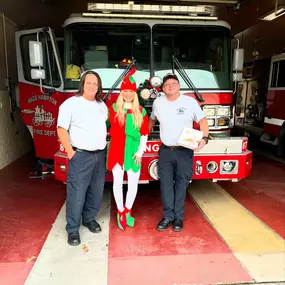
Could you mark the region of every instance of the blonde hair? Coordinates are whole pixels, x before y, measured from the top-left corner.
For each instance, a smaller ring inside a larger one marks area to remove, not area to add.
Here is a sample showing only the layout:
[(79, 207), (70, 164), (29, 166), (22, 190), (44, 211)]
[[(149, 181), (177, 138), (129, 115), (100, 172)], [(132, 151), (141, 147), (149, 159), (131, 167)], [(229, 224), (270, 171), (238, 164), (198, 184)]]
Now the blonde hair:
[[(141, 127), (143, 119), (142, 114), (139, 107), (140, 107), (137, 94), (136, 92), (134, 95), (134, 98), (132, 102), (132, 110), (134, 127), (138, 129)], [(124, 105), (124, 100), (122, 94), (123, 91), (121, 91), (119, 96), (118, 97), (116, 102), (117, 108), (117, 112), (116, 116), (118, 119), (120, 124), (123, 125), (125, 120)]]

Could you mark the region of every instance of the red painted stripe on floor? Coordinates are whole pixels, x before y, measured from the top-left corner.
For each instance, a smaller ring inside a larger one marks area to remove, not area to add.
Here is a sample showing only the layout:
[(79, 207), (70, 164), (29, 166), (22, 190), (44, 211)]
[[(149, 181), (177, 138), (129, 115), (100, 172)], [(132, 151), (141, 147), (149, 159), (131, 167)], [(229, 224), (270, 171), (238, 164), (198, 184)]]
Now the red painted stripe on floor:
[(223, 182), (218, 183), (242, 205), (272, 229), (283, 238), (285, 239), (285, 229), (284, 225), (285, 217), (285, 168), (283, 163), (276, 162), (261, 156), (255, 155), (253, 161), (253, 167), (251, 176), (237, 183)]
[(116, 212), (114, 200), (112, 203), (110, 227), (109, 254), (108, 285), (155, 284), (168, 285), (166, 284), (182, 283), (186, 284), (193, 282), (197, 284), (208, 284), (208, 279), (213, 284), (220, 282), (239, 282), (252, 280), (248, 274), (223, 241), (204, 217), (200, 211), (191, 199), (187, 196), (185, 207), (185, 211), (184, 230), (179, 233), (173, 232), (170, 228), (165, 232), (159, 232), (155, 230), (156, 225), (161, 218), (161, 201), (160, 196), (159, 187), (157, 184), (154, 186), (140, 186), (136, 202), (133, 211), (136, 220), (136, 224), (134, 228), (129, 228), (124, 232), (119, 229), (116, 224)]
[[(0, 207), (1, 211), (0, 224), (1, 231), (0, 236), (0, 263), (1, 265), (0, 284), (16, 284), (17, 274), (10, 274), (10, 281), (3, 283), (2, 279), (5, 275), (3, 271), (13, 272), (13, 268), (21, 267), (29, 260), (35, 261), (45, 241), (55, 219), (65, 200), (65, 187), (61, 185), (53, 179), (30, 179), (28, 177), (33, 165), (33, 155), (27, 155), (0, 171), (1, 190), (0, 193)], [(21, 276), (27, 276), (32, 263), (27, 263)]]
[(10, 262), (6, 263), (0, 263), (0, 284), (11, 285), (21, 285), (25, 284), (26, 279), (30, 272), (34, 264), (34, 262), (27, 263), (23, 262)]
[(196, 285), (200, 284), (237, 283), (246, 281), (250, 282), (252, 280), (243, 268), (237, 264), (235, 257), (229, 253), (222, 254), (202, 254), (180, 255), (156, 256), (152, 256), (132, 258), (112, 258), (109, 262), (109, 272), (108, 285), (119, 285), (123, 284), (128, 285), (134, 284), (139, 285), (151, 284), (152, 285), (174, 285), (179, 284), (183, 285), (189, 284)]

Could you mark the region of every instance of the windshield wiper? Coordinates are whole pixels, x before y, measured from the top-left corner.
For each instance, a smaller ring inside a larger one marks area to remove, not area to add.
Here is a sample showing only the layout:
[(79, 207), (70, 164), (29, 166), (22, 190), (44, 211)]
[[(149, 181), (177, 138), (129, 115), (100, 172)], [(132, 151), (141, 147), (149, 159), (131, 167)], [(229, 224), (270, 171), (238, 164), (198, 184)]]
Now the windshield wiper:
[(173, 67), (177, 66), (175, 68), (179, 74), (185, 82), (190, 89), (192, 89), (200, 102), (204, 102), (204, 98), (203, 100), (202, 96), (199, 91), (198, 91), (193, 83), (176, 57), (173, 54)]
[(129, 72), (131, 69), (135, 64), (136, 60), (134, 59), (132, 59), (132, 61), (126, 68), (118, 78), (106, 94), (103, 98), (103, 101), (105, 101), (108, 97), (114, 90), (123, 79)]

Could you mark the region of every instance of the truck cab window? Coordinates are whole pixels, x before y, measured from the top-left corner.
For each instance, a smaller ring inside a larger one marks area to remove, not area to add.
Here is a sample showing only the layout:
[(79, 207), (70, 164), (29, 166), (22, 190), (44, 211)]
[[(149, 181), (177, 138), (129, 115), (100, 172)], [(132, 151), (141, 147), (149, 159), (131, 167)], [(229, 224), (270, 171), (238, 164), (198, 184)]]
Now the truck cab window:
[(109, 24), (101, 23), (91, 24), (85, 23), (75, 27), (71, 26), (67, 27), (65, 31), (66, 44), (65, 49), (66, 53), (65, 62), (66, 73), (65, 74), (65, 87), (68, 89), (77, 89), (81, 74), (87, 70), (92, 70), (98, 72), (102, 80), (103, 89), (111, 88), (114, 83), (122, 72), (125, 67), (131, 62), (132, 58), (136, 58), (136, 67), (137, 71), (134, 75), (136, 82), (140, 83), (149, 77), (150, 71), (150, 28), (146, 25), (124, 24)]
[[(42, 81), (42, 84), (51, 87), (59, 87), (61, 84), (60, 76), (57, 65), (54, 52), (53, 51), (52, 45), (50, 37), (48, 33), (40, 33), (40, 37), (39, 37), (43, 47), (43, 59), (44, 57), (43, 65), (44, 63), (43, 69), (45, 69), (46, 75), (46, 79)], [(23, 65), (22, 63), (23, 68), (23, 72), (25, 80), (39, 84), (39, 80), (35, 80), (31, 78), (31, 71), (32, 67), (30, 66), (29, 57), (29, 41), (37, 41), (37, 34), (28, 34), (26, 35), (22, 35), (20, 39), (21, 46), (21, 50)]]
[(270, 87), (274, 88), (285, 87), (285, 60), (280, 60), (282, 61), (274, 61), (272, 65), (272, 67), (271, 82)]
[[(153, 26), (153, 44), (155, 64), (155, 74), (160, 77), (172, 70), (172, 54), (178, 59), (185, 71), (192, 81), (196, 88), (204, 89), (231, 89), (231, 68), (230, 39), (230, 33), (226, 28), (220, 27), (191, 26), (175, 25), (161, 25)], [(181, 79), (181, 88), (189, 89), (185, 82)]]

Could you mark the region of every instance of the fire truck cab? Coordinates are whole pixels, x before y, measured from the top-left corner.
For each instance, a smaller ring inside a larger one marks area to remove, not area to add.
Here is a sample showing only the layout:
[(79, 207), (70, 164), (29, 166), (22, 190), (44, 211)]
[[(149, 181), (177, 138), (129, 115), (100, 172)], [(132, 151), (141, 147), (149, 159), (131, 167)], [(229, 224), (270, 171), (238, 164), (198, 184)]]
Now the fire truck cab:
[(270, 63), (270, 69), (267, 88), (266, 92), (260, 92), (261, 81), (265, 78), (250, 77), (247, 79), (243, 80), (240, 100), (240, 105), (241, 114), (237, 118), (238, 122), (237, 126), (241, 127), (247, 136), (258, 137), (261, 142), (272, 147), (277, 156), (285, 158), (285, 113), (284, 109), (285, 101), (285, 53), (272, 56)]
[[(52, 161), (56, 179), (65, 181), (68, 168), (68, 160), (65, 152), (57, 137), (56, 128), (58, 109), (62, 102), (77, 92), (81, 74), (87, 70), (93, 70), (99, 73), (102, 80), (104, 99), (108, 106), (116, 101), (123, 74), (128, 67), (135, 63), (136, 71), (134, 77), (137, 83), (140, 101), (150, 115), (153, 101), (158, 96), (165, 96), (159, 88), (162, 76), (170, 72), (177, 73), (181, 87), (181, 94), (194, 97), (206, 114), (212, 138), (202, 151), (194, 155), (193, 179), (229, 180), (237, 181), (250, 175), (252, 154), (247, 148), (247, 137), (231, 137), (230, 132), (233, 125), (235, 113), (233, 103), (233, 82), (240, 81), (243, 64), (242, 50), (236, 49), (232, 60), (231, 34), (229, 25), (213, 16), (210, 8), (206, 6), (177, 6), (110, 4), (90, 4), (86, 13), (71, 15), (64, 23), (64, 47), (63, 58), (60, 57), (53, 32), (50, 28), (44, 28), (17, 32), (16, 36), (19, 86), (22, 116), (33, 137), (37, 159), (41, 161)], [(152, 130), (142, 162), (141, 183), (159, 179), (157, 171), (158, 150), (161, 143), (159, 139), (159, 123)], [(106, 173), (106, 180), (112, 181), (112, 173)]]
[(270, 74), (270, 79), (268, 89), (266, 104), (266, 109), (264, 121), (264, 132), (261, 138), (262, 141), (271, 143), (273, 141), (274, 144), (277, 145), (277, 155), (281, 156), (285, 159), (285, 112), (284, 108), (285, 104), (285, 53), (283, 53), (272, 57), (271, 61)]

